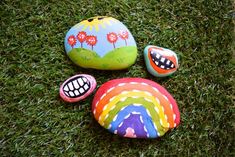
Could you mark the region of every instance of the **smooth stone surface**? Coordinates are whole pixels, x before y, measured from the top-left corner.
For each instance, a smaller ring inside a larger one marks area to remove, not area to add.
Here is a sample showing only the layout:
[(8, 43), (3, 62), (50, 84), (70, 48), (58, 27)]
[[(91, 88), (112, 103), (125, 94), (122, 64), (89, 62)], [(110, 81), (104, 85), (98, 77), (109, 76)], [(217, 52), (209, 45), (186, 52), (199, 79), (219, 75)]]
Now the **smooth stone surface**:
[(151, 46), (147, 46), (144, 50), (144, 56), (147, 69), (151, 74), (157, 77), (161, 77), (168, 76), (174, 73), (177, 69), (179, 65), (178, 64), (178, 59), (176, 53), (168, 49), (160, 47), (149, 45)]
[(84, 74), (80, 74), (73, 76), (66, 80), (60, 87), (60, 95), (63, 100), (71, 103), (73, 102), (77, 102), (84, 99), (92, 93), (96, 87), (96, 81), (94, 77), (90, 75)]
[(83, 21), (79, 23), (74, 26), (67, 32), (64, 43), (66, 52), (70, 59), (76, 64), (82, 67), (86, 68), (90, 68), (104, 70), (113, 70), (124, 69), (129, 67), (136, 62), (137, 54), (137, 48), (136, 43), (131, 33), (124, 24), (114, 18), (110, 17), (98, 16), (100, 17), (94, 17)]
[(167, 90), (158, 84), (150, 80), (145, 79), (141, 78), (125, 78), (121, 79), (117, 79), (109, 81), (103, 84), (97, 91), (94, 97), (92, 104), (92, 111), (95, 118), (99, 124), (110, 131), (112, 133), (120, 135), (118, 136), (133, 138), (156, 138), (162, 136), (170, 129), (175, 127), (179, 125), (180, 121), (180, 115), (177, 104), (173, 97), (169, 94)]

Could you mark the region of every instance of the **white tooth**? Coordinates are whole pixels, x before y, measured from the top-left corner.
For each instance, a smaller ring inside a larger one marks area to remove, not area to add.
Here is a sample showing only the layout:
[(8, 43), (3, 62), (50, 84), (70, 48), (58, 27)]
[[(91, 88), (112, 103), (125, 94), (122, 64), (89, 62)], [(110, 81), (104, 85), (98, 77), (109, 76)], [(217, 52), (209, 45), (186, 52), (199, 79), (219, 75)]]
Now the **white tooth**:
[(80, 77), (78, 80), (78, 81), (81, 86), (84, 84), (84, 83)]
[(65, 91), (69, 91), (67, 84), (64, 88)]
[(87, 82), (87, 79), (84, 77), (82, 78), (84, 82)]
[(153, 61), (155, 60), (153, 59), (152, 59)]
[(85, 90), (87, 90), (89, 88), (87, 84), (84, 86)]
[(153, 51), (149, 52), (152, 54), (153, 54)]
[(70, 96), (74, 96), (74, 93), (70, 91), (69, 94)]
[(172, 69), (174, 66), (174, 64), (172, 64), (171, 67)]
[(160, 56), (157, 52), (156, 57), (157, 58), (158, 58), (159, 60)]
[(77, 97), (79, 94), (78, 90), (75, 90), (74, 92)]
[(170, 68), (167, 68), (168, 71)]
[(69, 96), (68, 92), (64, 92), (66, 96)]
[(158, 63), (159, 62), (155, 61), (155, 64), (158, 65)]
[(71, 81), (68, 85), (70, 90), (73, 90), (74, 89)]
[(168, 66), (170, 63), (170, 61), (168, 59), (166, 63)]
[(79, 90), (80, 93), (83, 93), (84, 91), (83, 87), (82, 89), (81, 87)]
[(165, 60), (165, 58), (163, 56), (161, 59), (161, 62), (164, 62)]
[(165, 68), (165, 66), (163, 65), (159, 66), (162, 68)]
[(79, 86), (77, 81), (75, 79), (73, 82), (75, 88), (78, 89), (79, 89)]

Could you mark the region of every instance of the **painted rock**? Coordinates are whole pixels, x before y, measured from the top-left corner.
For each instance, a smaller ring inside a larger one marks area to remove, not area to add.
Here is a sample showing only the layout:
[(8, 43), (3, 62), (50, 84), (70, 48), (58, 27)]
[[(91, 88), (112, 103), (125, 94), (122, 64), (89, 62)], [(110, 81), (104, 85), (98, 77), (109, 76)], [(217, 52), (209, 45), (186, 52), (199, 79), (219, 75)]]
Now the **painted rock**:
[(157, 77), (161, 77), (168, 76), (172, 74), (177, 70), (178, 66), (178, 59), (176, 54), (172, 51), (168, 49), (160, 47), (154, 46), (147, 46), (144, 50), (144, 56), (147, 69), (151, 74)]
[(95, 78), (89, 75), (85, 74), (81, 74), (73, 76), (68, 79), (61, 85), (60, 90), (60, 95), (63, 100), (69, 102), (77, 102), (83, 99), (84, 99), (92, 93), (96, 87), (96, 82)]
[(104, 70), (113, 70), (124, 69), (129, 67), (134, 64), (137, 57), (137, 48), (136, 43), (131, 33), (124, 24), (117, 20), (111, 17), (99, 16), (101, 17), (94, 17), (83, 21), (79, 23), (74, 26), (67, 32), (64, 43), (66, 52), (70, 59), (76, 64), (82, 67), (86, 68), (90, 68)]
[(96, 120), (97, 120), (100, 125), (107, 129), (111, 132), (119, 135), (123, 137), (136, 138), (156, 138), (162, 136), (170, 129), (175, 127), (179, 125), (180, 121), (180, 115), (177, 104), (173, 97), (169, 94), (167, 90), (158, 84), (150, 80), (139, 78), (125, 78), (121, 79), (117, 79), (109, 81), (105, 83), (100, 87), (96, 93), (92, 103), (92, 111)]

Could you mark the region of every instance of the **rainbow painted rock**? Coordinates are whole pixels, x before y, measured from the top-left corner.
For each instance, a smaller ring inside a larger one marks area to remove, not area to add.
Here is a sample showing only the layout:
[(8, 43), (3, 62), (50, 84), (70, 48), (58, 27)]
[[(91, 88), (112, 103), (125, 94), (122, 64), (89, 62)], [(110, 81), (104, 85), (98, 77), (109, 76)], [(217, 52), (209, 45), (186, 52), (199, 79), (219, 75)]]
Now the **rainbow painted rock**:
[(77, 102), (83, 99), (84, 99), (92, 93), (96, 87), (96, 81), (93, 76), (85, 74), (80, 74), (71, 77), (64, 82), (60, 87), (60, 95), (63, 100), (69, 102)]
[(176, 54), (172, 51), (168, 49), (160, 47), (149, 45), (151, 46), (147, 46), (144, 50), (144, 56), (147, 69), (151, 74), (157, 77), (161, 77), (168, 76), (172, 74), (177, 70), (178, 66), (178, 59)]
[(156, 138), (164, 135), (168, 130), (173, 128), (179, 125), (180, 121), (180, 114), (176, 102), (172, 96), (167, 92), (167, 90), (158, 84), (150, 80), (139, 78), (125, 78), (121, 79), (117, 79), (109, 81), (103, 84), (97, 91), (93, 100), (92, 107), (92, 111), (96, 120), (97, 120), (100, 125), (107, 129), (111, 132), (119, 135), (123, 137), (136, 138)]
[(86, 68), (90, 68), (104, 70), (113, 70), (124, 69), (129, 67), (136, 62), (137, 54), (137, 48), (136, 43), (131, 33), (123, 23), (111, 17), (98, 16), (100, 17), (94, 17), (83, 21), (79, 23), (74, 26), (67, 32), (64, 43), (66, 52), (70, 59), (76, 64), (82, 67)]

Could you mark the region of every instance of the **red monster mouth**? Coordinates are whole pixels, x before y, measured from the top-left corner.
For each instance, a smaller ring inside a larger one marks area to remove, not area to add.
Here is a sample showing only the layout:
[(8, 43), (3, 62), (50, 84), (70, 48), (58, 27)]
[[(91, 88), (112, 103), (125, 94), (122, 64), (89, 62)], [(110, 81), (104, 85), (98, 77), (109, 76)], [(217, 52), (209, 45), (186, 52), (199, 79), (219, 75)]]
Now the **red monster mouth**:
[(148, 56), (150, 61), (151, 66), (159, 73), (164, 74), (164, 73), (168, 73), (175, 70), (176, 68), (176, 59), (173, 55), (171, 56), (165, 56), (160, 54), (157, 50), (163, 51), (163, 49), (159, 48), (150, 48), (148, 52)]
[(157, 66), (162, 69), (167, 69), (165, 70), (173, 69), (175, 68), (175, 64), (171, 60), (167, 59), (167, 57), (162, 56), (158, 53), (155, 51), (150, 51), (150, 55), (152, 59), (152, 60), (155, 64)]

